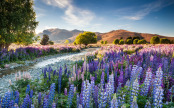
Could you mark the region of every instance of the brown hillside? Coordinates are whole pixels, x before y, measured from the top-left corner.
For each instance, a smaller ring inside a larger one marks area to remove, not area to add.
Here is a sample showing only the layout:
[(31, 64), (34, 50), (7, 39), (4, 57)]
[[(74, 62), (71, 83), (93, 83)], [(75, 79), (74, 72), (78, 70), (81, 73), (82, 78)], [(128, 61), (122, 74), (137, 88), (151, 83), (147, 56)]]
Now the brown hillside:
[(135, 36), (139, 36), (141, 38), (139, 39), (144, 39), (149, 42), (150, 42), (151, 37), (155, 36), (159, 36), (161, 38), (167, 38), (171, 40), (174, 40), (174, 37), (170, 37), (158, 35), (156, 34), (142, 33), (133, 32), (125, 30), (113, 30), (113, 31), (106, 33), (104, 33), (98, 34), (98, 41), (102, 40), (106, 40), (109, 42), (107, 43), (112, 43), (114, 39), (120, 39), (122, 37), (125, 41), (127, 37), (131, 36), (131, 37)]

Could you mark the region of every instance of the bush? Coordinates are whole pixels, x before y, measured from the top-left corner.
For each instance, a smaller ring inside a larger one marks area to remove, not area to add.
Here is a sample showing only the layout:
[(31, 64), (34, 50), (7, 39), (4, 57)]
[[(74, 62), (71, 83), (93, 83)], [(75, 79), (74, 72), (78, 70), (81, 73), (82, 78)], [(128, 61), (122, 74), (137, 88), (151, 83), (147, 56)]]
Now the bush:
[(124, 40), (122, 38), (119, 42), (120, 45), (124, 44)]
[(155, 36), (151, 38), (150, 43), (153, 44), (159, 44), (160, 42), (160, 38), (157, 36)]
[(126, 44), (132, 44), (132, 39), (127, 39), (126, 42)]
[(170, 40), (165, 38), (161, 38), (163, 39), (160, 39), (160, 43), (163, 44), (170, 44)]
[(146, 44), (146, 40), (142, 39), (143, 40), (138, 40), (138, 44)]
[(104, 44), (104, 41), (102, 40), (99, 42), (102, 44)]
[(54, 45), (54, 42), (52, 41), (47, 42), (51, 45)]
[(105, 41), (104, 40), (104, 44), (107, 44), (109, 42)]
[(113, 42), (113, 44), (119, 44), (119, 39), (115, 39)]
[(134, 41), (133, 39), (133, 44), (138, 44), (139, 39), (135, 39)]
[(135, 36), (134, 35), (133, 40), (137, 39), (140, 40), (140, 37), (139, 36)]

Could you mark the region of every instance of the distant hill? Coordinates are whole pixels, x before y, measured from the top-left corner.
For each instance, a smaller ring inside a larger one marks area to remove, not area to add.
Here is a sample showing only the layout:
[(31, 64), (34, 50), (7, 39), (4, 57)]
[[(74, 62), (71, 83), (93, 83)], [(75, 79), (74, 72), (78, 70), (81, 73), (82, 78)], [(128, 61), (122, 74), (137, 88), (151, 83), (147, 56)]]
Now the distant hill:
[(78, 34), (85, 32), (83, 31), (78, 30), (74, 30), (68, 31), (70, 30), (61, 29), (55, 28), (57, 29), (47, 29), (42, 32), (36, 35), (39, 36), (42, 38), (43, 36), (43, 34), (45, 34), (49, 35), (50, 40), (51, 40), (57, 43), (62, 43), (66, 40), (70, 40), (68, 41), (73, 42)]
[[(159, 36), (161, 38), (166, 38), (172, 40), (174, 40), (174, 37), (169, 37), (156, 34), (143, 33), (133, 32), (125, 30), (114, 30), (106, 33), (102, 33), (96, 32), (96, 34), (98, 37), (98, 41), (102, 40), (106, 40), (109, 42), (107, 43), (112, 43), (114, 39), (120, 39), (122, 37), (125, 41), (127, 37), (131, 36), (131, 37), (135, 36), (139, 36), (141, 38), (139, 39), (144, 39), (149, 42), (150, 42), (151, 37), (155, 36)], [(76, 29), (74, 30), (69, 31), (71, 30), (69, 30), (61, 29), (55, 28), (57, 29), (49, 29), (45, 30), (42, 32), (36, 35), (41, 36), (42, 39), (43, 34), (45, 34), (49, 35), (50, 39), (51, 40), (57, 43), (61, 43), (65, 42), (66, 38), (67, 39), (71, 42), (70, 43), (74, 41), (77, 35), (84, 32), (85, 31), (76, 30)]]

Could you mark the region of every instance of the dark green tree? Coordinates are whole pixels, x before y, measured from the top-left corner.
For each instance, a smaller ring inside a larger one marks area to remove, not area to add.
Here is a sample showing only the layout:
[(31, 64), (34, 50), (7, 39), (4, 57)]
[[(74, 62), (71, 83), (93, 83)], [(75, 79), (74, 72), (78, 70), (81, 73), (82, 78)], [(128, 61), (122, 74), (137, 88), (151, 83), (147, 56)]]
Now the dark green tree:
[(153, 44), (159, 44), (160, 42), (160, 38), (157, 36), (155, 36), (151, 38), (150, 43)]
[(113, 44), (119, 44), (119, 39), (115, 39), (113, 42)]
[(50, 44), (48, 45), (54, 45), (54, 42), (52, 41), (47, 42)]
[(91, 32), (83, 32), (85, 33), (80, 33), (76, 38), (75, 40), (76, 44), (81, 44), (79, 45), (84, 44), (85, 46), (85, 48), (88, 44), (93, 43), (97, 43), (97, 37), (95, 33)]
[(134, 41), (136, 39), (140, 40), (140, 37), (138, 36), (134, 36), (132, 40)]
[(40, 43), (42, 45), (48, 45), (49, 43), (49, 36), (45, 34), (44, 34), (42, 39)]
[(123, 45), (124, 44), (124, 40), (122, 38), (119, 42), (120, 45)]
[(108, 43), (107, 39), (105, 42), (104, 40), (104, 44), (107, 44)]
[(132, 40), (132, 37), (130, 36), (125, 40), (130, 39)]
[(132, 44), (132, 39), (127, 39), (126, 42), (126, 44)]
[(99, 42), (102, 44), (104, 44), (104, 41), (102, 40)]
[(161, 38), (160, 40), (160, 44), (170, 44), (170, 40), (166, 38)]
[(8, 49), (8, 48), (11, 43), (15, 43), (27, 45), (30, 44), (34, 42), (35, 30), (35, 29), (38, 24), (38, 23), (36, 20), (36, 15), (33, 8), (33, 0), (0, 0), (0, 49), (4, 48)]
[(133, 42), (133, 44), (137, 44), (139, 40), (140, 39), (134, 39)]
[(145, 39), (141, 39), (143, 40), (138, 40), (137, 44), (138, 43), (139, 44), (146, 44), (147, 43)]

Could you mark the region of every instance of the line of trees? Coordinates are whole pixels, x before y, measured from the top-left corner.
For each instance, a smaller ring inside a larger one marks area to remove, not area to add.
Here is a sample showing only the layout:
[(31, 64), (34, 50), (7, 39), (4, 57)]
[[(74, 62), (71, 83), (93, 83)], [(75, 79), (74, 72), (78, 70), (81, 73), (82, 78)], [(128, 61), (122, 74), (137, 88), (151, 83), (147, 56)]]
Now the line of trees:
[[(122, 37), (119, 39), (115, 39), (113, 42), (113, 44), (121, 44), (119, 45), (126, 44), (147, 44), (147, 41), (144, 39), (140, 39), (140, 37), (136, 36), (134, 37), (129, 37), (124, 41)], [(161, 39), (157, 36), (155, 36), (151, 38), (150, 43), (151, 44), (174, 44), (174, 40), (172, 41), (168, 40), (170, 39), (165, 38), (161, 38)]]

